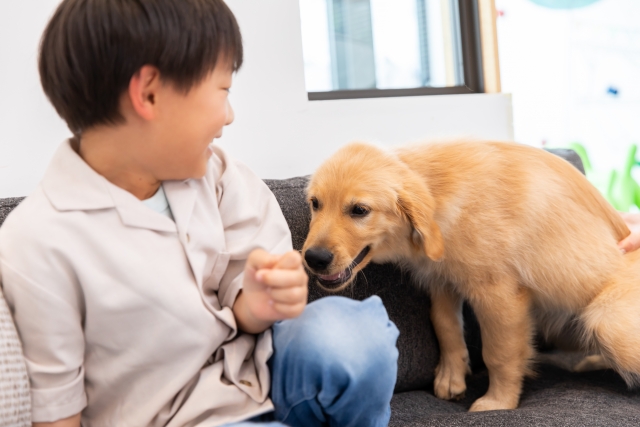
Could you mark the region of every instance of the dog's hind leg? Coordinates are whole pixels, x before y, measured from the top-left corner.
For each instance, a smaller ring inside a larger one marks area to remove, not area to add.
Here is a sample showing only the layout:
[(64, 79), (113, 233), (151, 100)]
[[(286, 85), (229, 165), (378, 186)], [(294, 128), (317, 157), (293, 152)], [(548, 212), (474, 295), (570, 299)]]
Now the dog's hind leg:
[(531, 374), (530, 365), (534, 356), (534, 351), (532, 346), (533, 324), (531, 319), (529, 290), (519, 286), (509, 278), (505, 278), (500, 282), (481, 284), (470, 287), (472, 292), (469, 299), (480, 325), (482, 341), (482, 354), (489, 373), (489, 387), (487, 393), (473, 403), (469, 411), (479, 411), (513, 409), (518, 406), (524, 376)]
[(443, 287), (435, 287), (431, 291), (431, 320), (440, 345), (440, 360), (435, 373), (434, 392), (437, 397), (448, 400), (462, 398), (466, 390), (465, 375), (470, 373), (468, 352), (463, 333), (462, 306), (462, 298), (451, 290)]
[(640, 277), (635, 277), (629, 280), (615, 280), (600, 293), (584, 310), (581, 316), (585, 329), (586, 339), (604, 358), (604, 363), (609, 365), (619, 373), (630, 387), (640, 385), (640, 286), (633, 282), (640, 282)]

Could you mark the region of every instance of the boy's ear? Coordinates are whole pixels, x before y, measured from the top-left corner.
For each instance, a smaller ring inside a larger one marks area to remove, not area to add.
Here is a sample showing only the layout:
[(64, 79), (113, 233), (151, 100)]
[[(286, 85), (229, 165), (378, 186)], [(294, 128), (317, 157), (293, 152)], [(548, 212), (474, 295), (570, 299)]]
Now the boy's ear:
[(434, 202), (432, 197), (427, 190), (423, 183), (412, 180), (404, 180), (404, 187), (398, 191), (398, 197), (397, 202), (399, 209), (407, 218), (410, 222), (413, 228), (411, 239), (414, 245), (422, 248), (427, 257), (434, 261), (440, 261), (444, 255), (444, 244), (440, 230), (437, 224), (433, 218), (434, 206)]
[(128, 89), (128, 96), (134, 111), (142, 118), (149, 121), (155, 117), (156, 105), (158, 90), (161, 84), (159, 71), (156, 67), (149, 65), (145, 65), (136, 73), (131, 78)]

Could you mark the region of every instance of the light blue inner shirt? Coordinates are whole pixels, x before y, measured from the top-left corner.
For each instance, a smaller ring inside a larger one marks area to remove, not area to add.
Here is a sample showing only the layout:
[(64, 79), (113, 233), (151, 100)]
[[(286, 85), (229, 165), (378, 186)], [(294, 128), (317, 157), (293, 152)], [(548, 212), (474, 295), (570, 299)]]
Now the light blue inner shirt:
[(162, 184), (156, 193), (151, 197), (142, 201), (146, 206), (159, 213), (166, 216), (172, 220), (174, 220), (170, 206), (163, 189)]

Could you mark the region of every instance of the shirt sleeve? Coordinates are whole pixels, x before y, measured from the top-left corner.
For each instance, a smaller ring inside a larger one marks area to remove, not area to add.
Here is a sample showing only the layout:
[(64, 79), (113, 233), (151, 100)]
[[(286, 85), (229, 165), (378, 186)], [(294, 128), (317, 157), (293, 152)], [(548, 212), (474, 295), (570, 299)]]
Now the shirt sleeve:
[(20, 230), (10, 230), (11, 224), (5, 223), (0, 238), (0, 277), (3, 290), (21, 340), (31, 386), (32, 422), (52, 422), (72, 416), (82, 411), (87, 403), (84, 387), (84, 374), (83, 365), (85, 344), (82, 323), (82, 302), (72, 272), (62, 263), (54, 248), (45, 248), (31, 237), (36, 231), (14, 232)]
[(271, 253), (280, 254), (292, 250), (291, 234), (276, 198), (264, 182), (245, 165), (229, 158), (219, 147), (215, 148), (224, 165), (224, 170), (216, 185), (219, 209), (223, 223), (227, 250), (230, 257), (227, 269), (221, 280), (218, 295), (222, 306), (232, 307), (242, 286), (244, 266), (251, 251), (261, 248)]

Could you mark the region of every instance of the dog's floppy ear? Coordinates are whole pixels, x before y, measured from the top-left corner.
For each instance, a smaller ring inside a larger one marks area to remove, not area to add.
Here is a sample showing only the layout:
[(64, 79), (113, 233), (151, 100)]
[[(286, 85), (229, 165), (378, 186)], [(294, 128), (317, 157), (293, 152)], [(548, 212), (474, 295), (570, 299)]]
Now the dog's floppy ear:
[(413, 245), (421, 246), (428, 258), (434, 261), (440, 261), (444, 254), (444, 244), (440, 230), (433, 217), (434, 207), (434, 200), (424, 184), (417, 179), (404, 179), (403, 186), (398, 192), (398, 198), (397, 202), (400, 210), (407, 218), (410, 222), (413, 228), (411, 237)]

